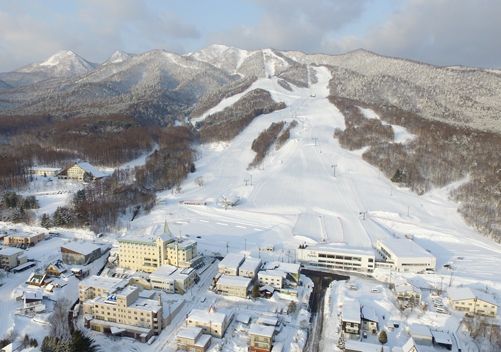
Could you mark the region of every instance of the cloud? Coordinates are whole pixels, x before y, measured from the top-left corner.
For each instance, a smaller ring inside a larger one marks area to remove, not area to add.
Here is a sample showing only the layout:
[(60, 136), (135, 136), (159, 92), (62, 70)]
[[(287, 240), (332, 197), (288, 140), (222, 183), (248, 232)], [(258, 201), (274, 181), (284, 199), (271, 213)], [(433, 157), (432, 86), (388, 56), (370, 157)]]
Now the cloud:
[(362, 14), (368, 0), (321, 0), (317, 1), (305, 0), (253, 0), (263, 9), (263, 15), (256, 25), (248, 26), (240, 26), (231, 31), (213, 33), (208, 40), (213, 43), (219, 42), (248, 49), (254, 49), (268, 47), (279, 49), (295, 49), (307, 51), (317, 51), (322, 48), (325, 37), (347, 25)]
[(200, 34), (196, 27), (183, 21), (175, 13), (151, 10), (143, 0), (111, 0), (103, 1), (93, 0), (85, 1), (81, 0), (74, 3), (76, 8), (58, 13), (52, 8), (42, 9), (34, 1), (24, 1), (22, 6), (11, 6), (4, 10), (0, 9), (0, 48), (3, 49), (0, 58), (0, 70), (10, 70), (31, 62), (42, 60), (59, 50), (70, 49), (91, 60), (100, 61), (104, 60), (115, 50), (145, 51), (154, 48), (163, 48), (175, 51), (184, 51), (183, 41), (199, 38)]

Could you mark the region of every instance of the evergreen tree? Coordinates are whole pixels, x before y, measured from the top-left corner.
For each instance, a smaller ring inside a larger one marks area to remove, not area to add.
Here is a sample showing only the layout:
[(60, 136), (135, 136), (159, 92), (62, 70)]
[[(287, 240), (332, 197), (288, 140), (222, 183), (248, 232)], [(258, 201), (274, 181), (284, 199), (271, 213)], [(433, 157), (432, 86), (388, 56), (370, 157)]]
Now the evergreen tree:
[(87, 336), (79, 330), (77, 330), (72, 334), (69, 352), (95, 352), (99, 351), (99, 347), (95, 343), (93, 339)]
[(50, 216), (48, 214), (44, 213), (41, 218), (41, 226), (47, 229), (51, 227), (52, 226), (52, 222)]
[(386, 344), (388, 340), (387, 334), (385, 330), (382, 330), (380, 334), (379, 335), (379, 342), (382, 344)]

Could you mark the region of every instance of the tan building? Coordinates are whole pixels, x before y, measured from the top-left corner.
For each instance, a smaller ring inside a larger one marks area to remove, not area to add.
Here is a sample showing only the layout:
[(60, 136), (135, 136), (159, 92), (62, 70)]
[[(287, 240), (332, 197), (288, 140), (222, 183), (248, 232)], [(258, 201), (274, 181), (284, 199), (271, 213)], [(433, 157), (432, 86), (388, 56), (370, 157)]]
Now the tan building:
[(230, 275), (239, 276), (239, 269), (245, 259), (244, 255), (240, 253), (228, 253), (221, 261), (218, 265), (218, 271), (223, 274)]
[(178, 293), (183, 294), (198, 281), (198, 275), (194, 268), (184, 268), (180, 269), (176, 267), (168, 265), (163, 265), (150, 274), (149, 276), (151, 288), (163, 290), (168, 293)]
[(284, 287), (284, 283), (283, 285), (285, 275), (286, 275), (283, 271), (279, 270), (265, 270), (259, 272), (258, 275), (259, 284), (262, 286), (264, 285), (268, 285), (276, 289), (280, 289)]
[(448, 296), (451, 306), (456, 310), (464, 312), (469, 315), (477, 315), (491, 317), (496, 317), (497, 313), (497, 303), (493, 297), (489, 294), (466, 287), (459, 288), (455, 287), (448, 290)]
[(273, 346), (273, 338), (275, 334), (275, 327), (271, 326), (256, 324), (251, 324), (249, 331), (249, 352), (270, 352)]
[(220, 312), (215, 312), (212, 308), (211, 310), (193, 309), (188, 316), (186, 320), (186, 325), (188, 326), (201, 328), (204, 333), (209, 334), (213, 336), (218, 338), (222, 338), (230, 322), (230, 318), (224, 313)]
[(9, 270), (27, 262), (27, 258), (24, 254), (24, 250), (19, 249), (15, 248), (11, 248), (7, 247), (7, 248), (0, 249), (0, 268), (5, 270)]
[(101, 296), (105, 296), (117, 291), (127, 286), (130, 282), (126, 279), (114, 278), (94, 275), (87, 278), (79, 283), (79, 298), (81, 302)]
[(252, 279), (240, 276), (221, 275), (216, 284), (217, 293), (228, 296), (233, 296), (243, 298), (247, 298)]
[(172, 265), (185, 268), (198, 265), (201, 258), (197, 254), (197, 243), (194, 241), (181, 241), (175, 240), (169, 235), (166, 234), (155, 237), (119, 239), (119, 266), (123, 268), (147, 272), (152, 273), (159, 267), (163, 265)]
[(419, 305), (421, 301), (421, 290), (404, 280), (396, 280), (393, 289), (396, 298), (401, 308), (415, 307)]
[(75, 163), (65, 168), (57, 174), (58, 178), (65, 179), (71, 179), (81, 181), (90, 181), (102, 178), (106, 176), (106, 174), (100, 171), (93, 166), (87, 162), (75, 162)]
[(37, 243), (41, 241), (46, 237), (44, 233), (33, 234), (35, 233), (20, 233), (16, 234), (9, 235), (4, 237), (4, 245), (9, 246), (23, 246), (27, 247), (36, 245)]
[(239, 268), (239, 276), (247, 277), (253, 279), (255, 278), (262, 264), (261, 260), (257, 258), (247, 257), (246, 257), (244, 262), (243, 262)]
[[(111, 285), (116, 289), (103, 295), (99, 295), (83, 301), (83, 312), (85, 315), (85, 326), (95, 331), (106, 333), (110, 333), (114, 335), (131, 337), (139, 340), (146, 343), (153, 335), (158, 335), (161, 331), (163, 327), (163, 307), (160, 299), (154, 299), (142, 298), (139, 294), (141, 290), (138, 286), (127, 286)], [(88, 288), (88, 284), (84, 284), (85, 287)]]
[(101, 256), (101, 247), (91, 243), (87, 242), (70, 242), (60, 247), (63, 262), (66, 264), (79, 265), (86, 265), (92, 262)]
[(176, 337), (176, 341), (178, 349), (183, 351), (192, 352), (205, 352), (209, 348), (210, 344), (211, 336), (204, 334), (202, 328), (196, 327), (182, 327), (179, 331)]

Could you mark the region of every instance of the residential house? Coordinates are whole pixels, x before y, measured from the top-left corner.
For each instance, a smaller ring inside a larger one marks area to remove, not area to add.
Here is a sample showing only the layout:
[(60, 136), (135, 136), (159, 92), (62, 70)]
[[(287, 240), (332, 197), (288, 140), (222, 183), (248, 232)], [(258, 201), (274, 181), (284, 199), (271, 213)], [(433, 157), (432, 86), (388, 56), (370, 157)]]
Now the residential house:
[(177, 346), (178, 350), (190, 352), (205, 352), (209, 348), (211, 339), (210, 335), (203, 334), (203, 328), (195, 327), (191, 327), (182, 327), (177, 334), (176, 339)]
[(249, 332), (249, 352), (270, 352), (273, 346), (273, 339), (276, 331), (275, 327), (253, 323), (250, 327)]

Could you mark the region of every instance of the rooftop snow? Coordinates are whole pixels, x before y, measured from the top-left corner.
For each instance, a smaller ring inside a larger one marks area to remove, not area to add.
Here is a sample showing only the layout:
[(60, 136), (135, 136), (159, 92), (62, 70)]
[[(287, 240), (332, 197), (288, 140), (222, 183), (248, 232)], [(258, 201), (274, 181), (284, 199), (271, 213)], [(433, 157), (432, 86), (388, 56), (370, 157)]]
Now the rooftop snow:
[(154, 277), (158, 278), (165, 279), (169, 278), (177, 269), (177, 267), (169, 265), (163, 265), (159, 267), (156, 270), (150, 274), (150, 277)]
[(306, 249), (313, 250), (320, 252), (336, 253), (345, 254), (351, 254), (371, 256), (375, 256), (374, 250), (367, 248), (360, 248), (348, 246), (345, 244), (339, 244), (331, 243), (329, 244), (319, 244), (305, 247)]
[(245, 260), (240, 267), (240, 271), (252, 271), (256, 272), (259, 268), (261, 265), (261, 260), (257, 258), (247, 257), (246, 256)]
[(21, 232), (19, 233), (15, 233), (7, 235), (6, 237), (15, 238), (31, 238), (39, 235), (39, 233)]
[(286, 277), (286, 273), (280, 270), (266, 270), (264, 271), (260, 271), (258, 274), (259, 277), (265, 276), (272, 277), (277, 277), (284, 278)]
[(210, 312), (207, 310), (197, 309), (193, 309), (190, 313), (188, 317), (188, 319), (199, 322), (209, 323), (220, 324), (222, 325), (225, 321), (226, 317), (226, 314), (218, 312)]
[(80, 282), (80, 287), (91, 287), (100, 288), (106, 290), (110, 292), (114, 292), (124, 287), (128, 284), (128, 280), (126, 279), (115, 278), (102, 276), (93, 275), (84, 280)]
[(492, 304), (497, 305), (497, 303), (494, 298), (494, 297), (487, 293), (469, 288), (470, 287), (453, 287), (449, 288), (447, 292), (450, 300), (456, 301), (461, 300), (468, 300), (477, 298), (478, 299)]
[(360, 324), (361, 319), (360, 314), (360, 304), (358, 300), (350, 300), (346, 299), (344, 303), (342, 311), (342, 320), (348, 322), (352, 322)]
[(0, 249), (0, 255), (9, 256), (11, 256), (19, 253), (23, 253), (25, 251), (14, 247), (5, 247), (2, 249)]
[(292, 274), (298, 274), (300, 270), (300, 264), (292, 263), (287, 263), (275, 261), (273, 262), (269, 262), (265, 264), (264, 268), (268, 270), (273, 269), (278, 269), (284, 272)]
[(202, 330), (201, 328), (197, 327), (183, 327), (178, 331), (177, 336), (179, 338), (188, 339), (192, 340), (196, 340), (199, 335), (201, 334)]
[(95, 250), (100, 250), (100, 247), (94, 244), (87, 242), (70, 242), (66, 244), (61, 246), (61, 249), (65, 248), (66, 249), (79, 253), (83, 255), (88, 255), (92, 254)]
[(388, 347), (382, 346), (380, 345), (382, 344), (377, 344), (369, 343), (361, 341), (351, 340), (348, 339), (345, 343), (345, 349), (348, 350), (352, 351), (369, 352), (379, 352), (383, 351), (385, 352), (389, 351)]
[(362, 313), (363, 319), (374, 322), (378, 322), (378, 318), (376, 312), (374, 308), (370, 306), (363, 306), (362, 309)]
[(429, 326), (422, 324), (415, 323), (410, 326), (410, 333), (412, 337), (418, 337), (423, 338), (423, 337), (431, 339), (432, 335)]
[(99, 170), (89, 163), (87, 162), (79, 162), (75, 164), (77, 165), (83, 169), (86, 172), (94, 176), (95, 177), (103, 177), (107, 176), (107, 174)]
[(251, 324), (249, 331), (249, 335), (255, 335), (267, 337), (272, 338), (275, 332), (275, 328), (274, 326), (270, 326), (257, 324), (253, 323), (255, 324)]
[(243, 254), (237, 253), (228, 253), (219, 264), (219, 268), (223, 268), (221, 267), (227, 268), (238, 269), (242, 262), (244, 261), (245, 257)]
[(448, 332), (433, 330), (431, 330), (432, 335), (436, 343), (441, 344), (452, 344), (451, 337), (450, 333)]
[(378, 240), (378, 242), (398, 257), (411, 257), (415, 258), (428, 257), (435, 257), (429, 253), (412, 240), (405, 238), (392, 238), (388, 239)]
[(250, 283), (251, 283), (251, 279), (249, 278), (238, 276), (226, 275), (222, 275), (219, 279), (217, 283), (218, 285), (231, 286), (236, 286), (245, 288), (249, 287)]

